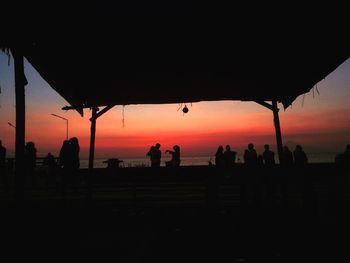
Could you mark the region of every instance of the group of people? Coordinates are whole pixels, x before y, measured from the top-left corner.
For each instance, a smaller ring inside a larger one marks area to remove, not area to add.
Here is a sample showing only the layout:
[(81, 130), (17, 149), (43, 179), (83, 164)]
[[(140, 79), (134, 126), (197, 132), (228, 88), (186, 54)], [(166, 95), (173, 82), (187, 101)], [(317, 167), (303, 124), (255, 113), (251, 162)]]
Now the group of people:
[[(260, 155), (258, 155), (253, 145), (255, 144), (249, 143), (247, 148), (244, 152), (243, 158), (245, 164), (250, 165), (264, 164), (265, 165), (275, 165), (275, 152), (271, 151), (269, 145), (267, 144), (264, 145), (264, 152)], [(303, 165), (307, 163), (308, 159), (306, 154), (300, 145), (296, 145), (295, 149), (292, 153), (286, 145), (283, 148), (281, 159), (281, 164), (289, 165), (293, 164), (298, 165)], [(230, 145), (226, 145), (225, 149), (220, 145), (217, 150), (215, 157), (215, 165), (219, 167), (229, 167), (233, 165), (236, 161), (237, 152), (231, 150)]]
[[(24, 167), (27, 173), (28, 171), (29, 173), (35, 169), (36, 165), (36, 156), (37, 150), (35, 146), (34, 142), (30, 141), (26, 143), (24, 147)], [(2, 145), (2, 141), (0, 139), (0, 168), (4, 168), (6, 164), (6, 152), (7, 152), (6, 148)]]
[[(260, 155), (258, 155), (254, 147), (254, 144), (250, 143), (247, 148), (244, 152), (244, 163), (248, 165), (260, 164), (269, 165), (275, 165), (275, 153), (271, 151), (269, 145), (267, 144), (264, 145), (264, 152)], [(303, 165), (307, 163), (308, 159), (305, 153), (300, 145), (297, 145), (294, 151), (292, 153), (287, 146), (284, 146), (281, 158), (282, 164), (290, 164)], [(231, 149), (230, 145), (226, 145), (224, 152), (224, 148), (221, 144), (217, 150), (215, 156), (215, 165), (219, 167), (229, 167), (235, 164), (237, 156), (237, 152), (232, 150)], [(160, 167), (161, 161), (162, 153), (160, 149), (161, 145), (157, 142), (155, 145), (150, 147), (150, 148), (146, 155), (150, 158), (151, 167)], [(168, 167), (176, 167), (180, 166), (180, 147), (177, 145), (173, 146), (173, 151), (170, 150), (166, 150), (165, 153), (170, 153), (172, 157), (170, 161), (166, 161), (165, 164)]]
[[(49, 167), (53, 167), (55, 165), (69, 172), (79, 169), (80, 165), (79, 155), (80, 149), (79, 142), (77, 137), (73, 137), (70, 139), (64, 141), (59, 154), (59, 162), (55, 164), (55, 158), (50, 152), (46, 158), (46, 163)], [(275, 165), (275, 153), (271, 151), (269, 145), (265, 143), (263, 153), (258, 155), (252, 143), (249, 143), (247, 148), (244, 152), (243, 158), (245, 164), (250, 165), (258, 164), (271, 165)], [(296, 145), (294, 151), (289, 150), (288, 146), (283, 146), (283, 150), (281, 156), (281, 164), (288, 165), (303, 165), (309, 162), (306, 154), (303, 150), (301, 145)], [(226, 145), (224, 152), (224, 147), (220, 145), (215, 154), (215, 165), (219, 167), (229, 167), (236, 163), (237, 156), (237, 152), (232, 150), (231, 149), (230, 145)], [(24, 150), (24, 163), (27, 173), (32, 173), (36, 166), (36, 158), (37, 150), (34, 143), (30, 141), (26, 143)], [(162, 146), (157, 142), (153, 147), (152, 145), (146, 155), (150, 158), (151, 163), (151, 167), (160, 167), (162, 155), (160, 148)], [(172, 150), (166, 150), (164, 154), (171, 154), (171, 160), (165, 162), (165, 166), (176, 167), (180, 166), (181, 161), (180, 156), (180, 148), (178, 145), (174, 145)], [(350, 163), (350, 143), (343, 153), (337, 155), (335, 161), (343, 163)], [(0, 169), (4, 168), (6, 164), (6, 148), (2, 145), (2, 141), (0, 139)]]
[[(42, 163), (48, 167), (48, 173), (52, 175), (56, 173), (57, 168), (63, 168), (63, 181), (71, 180), (68, 177), (75, 174), (74, 171), (78, 170), (80, 166), (79, 154), (80, 148), (77, 136), (70, 139), (64, 141), (62, 146), (60, 150), (58, 162), (56, 162), (56, 158), (49, 152), (45, 158)], [(25, 144), (24, 149), (24, 160), (23, 167), (26, 175), (26, 179), (31, 181), (31, 185), (36, 185), (36, 179), (35, 172), (37, 161), (37, 150), (34, 142), (30, 141)], [(10, 162), (6, 160), (6, 148), (2, 145), (2, 141), (0, 139), (0, 168), (1, 174), (5, 174), (7, 171), (11, 171)]]
[[(146, 155), (150, 158), (151, 163), (151, 167), (160, 167), (162, 154), (160, 148), (161, 145), (157, 142), (155, 146), (151, 146), (149, 151), (148, 151)], [(180, 148), (178, 145), (174, 145), (172, 150), (167, 150), (166, 149), (165, 154), (169, 153), (171, 155), (171, 159), (170, 161), (166, 161), (165, 164), (168, 167), (179, 167), (181, 162), (180, 157)]]

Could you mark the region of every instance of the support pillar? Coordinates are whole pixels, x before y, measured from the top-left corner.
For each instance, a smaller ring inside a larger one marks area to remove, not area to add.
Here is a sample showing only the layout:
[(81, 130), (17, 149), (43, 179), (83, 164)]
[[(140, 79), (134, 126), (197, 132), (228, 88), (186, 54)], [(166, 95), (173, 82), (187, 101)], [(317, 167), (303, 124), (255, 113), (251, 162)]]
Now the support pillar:
[(87, 177), (88, 175), (88, 192), (87, 201), (88, 206), (91, 206), (92, 201), (93, 183), (92, 184), (93, 176), (94, 156), (95, 144), (96, 124), (96, 119), (97, 107), (93, 107), (92, 110), (92, 116), (90, 119), (91, 123), (90, 132), (90, 141), (89, 160), (89, 171)]
[(14, 60), (15, 90), (16, 112), (16, 125), (15, 148), (15, 176), (16, 194), (16, 198), (19, 202), (23, 201), (24, 197), (24, 183), (25, 179), (24, 172), (24, 158), (25, 136), (25, 85), (27, 85), (27, 81), (25, 77), (24, 70), (24, 62), (23, 55), (17, 50), (13, 48), (12, 53)]
[(99, 112), (98, 111), (100, 110), (96, 107), (92, 107), (92, 115), (90, 119), (91, 123), (90, 134), (90, 143), (89, 158), (89, 162), (88, 183), (88, 199), (87, 197), (88, 204), (90, 207), (92, 200), (93, 184), (92, 180), (93, 180), (94, 157), (95, 146), (96, 126), (96, 122), (98, 117), (99, 117), (113, 107), (115, 105), (109, 105), (111, 106), (107, 106)]
[(278, 154), (280, 164), (282, 161), (282, 156), (283, 148), (281, 132), (279, 117), (279, 113), (278, 115), (279, 110), (277, 106), (277, 101), (273, 100), (275, 101), (272, 101), (272, 108), (273, 113), (275, 130), (276, 135), (276, 139)]
[(98, 108), (94, 107), (92, 109), (92, 116), (90, 120), (91, 121), (90, 136), (90, 143), (89, 160), (89, 168), (90, 170), (93, 169), (94, 165), (94, 156), (95, 144), (96, 126), (96, 119), (97, 109)]

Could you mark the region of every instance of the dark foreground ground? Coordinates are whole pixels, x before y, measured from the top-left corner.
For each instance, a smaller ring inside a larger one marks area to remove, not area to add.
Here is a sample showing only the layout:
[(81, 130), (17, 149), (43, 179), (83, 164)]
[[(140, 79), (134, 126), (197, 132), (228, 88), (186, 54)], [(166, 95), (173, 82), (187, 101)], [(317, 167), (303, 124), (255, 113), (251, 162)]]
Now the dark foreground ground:
[[(333, 262), (348, 262), (350, 258), (350, 213), (347, 172), (338, 171), (335, 175), (305, 178), (305, 174), (287, 175), (284, 180), (266, 179), (232, 180), (227, 176), (218, 181), (194, 179), (185, 181), (174, 177), (163, 180), (139, 180), (130, 187), (130, 180), (115, 180), (113, 184), (109, 179), (96, 180), (92, 202), (86, 202), (87, 190), (83, 182), (77, 189), (68, 187), (65, 197), (55, 187), (46, 189), (45, 184), (26, 191), (26, 199), (20, 208), (10, 194), (2, 192), (1, 213), (0, 219), (1, 227), (0, 237), (2, 254), (14, 258), (23, 256), (36, 259), (50, 253), (49, 259), (55, 258), (83, 260), (90, 259), (99, 260), (107, 258), (116, 262), (298, 262), (314, 262), (322, 260)], [(336, 171), (332, 168), (326, 172)], [(208, 184), (216, 186), (208, 188)]]

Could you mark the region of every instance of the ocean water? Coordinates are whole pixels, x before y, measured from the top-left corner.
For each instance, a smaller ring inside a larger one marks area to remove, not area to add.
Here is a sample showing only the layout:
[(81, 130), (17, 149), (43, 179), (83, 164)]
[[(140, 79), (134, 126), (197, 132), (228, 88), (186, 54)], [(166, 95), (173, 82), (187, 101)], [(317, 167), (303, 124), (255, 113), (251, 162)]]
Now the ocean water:
[[(182, 156), (181, 159), (181, 166), (198, 166), (209, 165), (209, 160), (214, 164), (215, 160), (215, 156)], [(310, 163), (329, 163), (334, 162), (334, 159), (337, 153), (333, 152), (326, 152), (322, 153), (308, 153), (308, 159)], [(116, 157), (124, 162), (120, 164), (123, 167), (150, 167), (150, 162), (149, 158), (143, 157), (128, 158)], [(96, 158), (94, 162), (94, 168), (103, 168), (107, 167), (107, 163), (103, 163), (109, 158)], [(81, 159), (80, 162), (81, 168), (88, 168), (88, 159)], [(168, 156), (167, 158), (162, 158), (161, 162), (161, 166), (165, 166), (165, 162), (171, 160)], [(241, 155), (237, 155), (237, 162), (241, 164), (243, 159)], [(276, 155), (276, 162), (278, 163), (277, 157)]]

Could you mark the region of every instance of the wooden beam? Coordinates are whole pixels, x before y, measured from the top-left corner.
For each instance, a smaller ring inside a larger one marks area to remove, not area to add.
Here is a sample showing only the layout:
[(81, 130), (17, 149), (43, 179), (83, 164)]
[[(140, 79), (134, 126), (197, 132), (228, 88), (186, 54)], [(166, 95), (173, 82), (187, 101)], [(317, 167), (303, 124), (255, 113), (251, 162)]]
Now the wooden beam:
[(282, 163), (282, 156), (283, 148), (281, 131), (279, 117), (279, 113), (278, 115), (279, 110), (277, 106), (277, 101), (272, 101), (273, 113), (274, 119), (274, 123), (276, 136), (277, 148), (278, 152), (279, 162)]
[(257, 103), (273, 111), (274, 110), (273, 105), (270, 104), (264, 101), (254, 101)]
[[(116, 105), (109, 105), (107, 106), (100, 111), (97, 112), (95, 116), (96, 119), (103, 115), (105, 113), (109, 110), (115, 106)], [(90, 119), (91, 121), (91, 118)]]
[(76, 110), (81, 116), (82, 118), (84, 114), (83, 109), (86, 108), (91, 108), (89, 107), (79, 107), (69, 106), (65, 106), (60, 109), (67, 111), (68, 110)]

